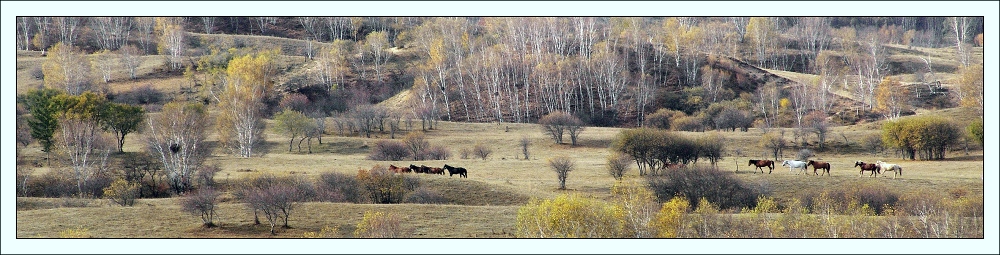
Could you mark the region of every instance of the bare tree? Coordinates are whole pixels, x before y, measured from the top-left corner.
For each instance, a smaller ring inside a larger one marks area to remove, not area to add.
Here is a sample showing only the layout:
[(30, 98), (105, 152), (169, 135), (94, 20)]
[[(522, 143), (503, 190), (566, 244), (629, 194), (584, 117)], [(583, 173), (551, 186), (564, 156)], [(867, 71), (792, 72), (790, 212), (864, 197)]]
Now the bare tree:
[(156, 17), (156, 30), (159, 40), (158, 51), (162, 54), (170, 55), (171, 68), (175, 69), (175, 70), (180, 68), (183, 61), (181, 57), (184, 53), (184, 49), (186, 42), (186, 32), (184, 31), (182, 18), (178, 17)]
[(59, 41), (66, 45), (73, 46), (79, 31), (78, 31), (82, 18), (78, 17), (53, 17), (54, 24), (58, 30), (59, 34)]
[(425, 152), (430, 146), (429, 142), (425, 138), (423, 132), (411, 132), (404, 137), (403, 141), (412, 154), (413, 160), (424, 160)]
[(486, 160), (493, 152), (493, 150), (489, 147), (485, 145), (477, 143), (474, 147), (472, 151), (473, 154), (477, 157), (481, 158), (482, 160)]
[(182, 210), (191, 214), (200, 216), (203, 223), (202, 227), (212, 227), (216, 226), (213, 221), (215, 216), (217, 216), (216, 209), (220, 193), (209, 187), (202, 187), (195, 192), (189, 194), (180, 200)]
[(59, 147), (68, 160), (76, 182), (78, 195), (83, 196), (83, 187), (95, 176), (101, 173), (106, 167), (108, 156), (113, 148), (112, 138), (101, 130), (99, 123), (94, 119), (66, 116), (59, 119), (59, 133), (56, 135)]
[(558, 112), (553, 112), (539, 119), (539, 124), (541, 124), (544, 131), (554, 139), (556, 143), (562, 143), (563, 135), (565, 132), (569, 132), (571, 139), (572, 145), (576, 145), (577, 139), (580, 133), (582, 133), (585, 129), (583, 122), (576, 117), (566, 112), (556, 111)]
[(622, 180), (625, 174), (630, 170), (631, 164), (633, 160), (629, 155), (620, 153), (616, 153), (607, 157), (606, 168), (608, 172), (614, 179), (618, 180)]
[(128, 41), (132, 26), (132, 17), (91, 17), (91, 24), (94, 31), (97, 33), (96, 38), (102, 49), (111, 51), (116, 50), (125, 45)]
[(177, 193), (181, 193), (190, 189), (192, 185), (193, 175), (196, 169), (201, 165), (208, 153), (204, 143), (210, 120), (207, 112), (203, 105), (192, 103), (188, 104), (174, 103), (167, 103), (159, 114), (151, 114), (147, 119), (147, 127), (144, 132), (144, 139), (147, 144), (149, 152), (161, 161), (171, 188)]
[(125, 45), (117, 50), (120, 57), (120, 62), (128, 73), (129, 74), (129, 78), (133, 80), (137, 78), (137, 74), (136, 72), (138, 68), (142, 62), (141, 57), (141, 53), (137, 47), (130, 45)]
[(201, 17), (202, 24), (204, 29), (205, 34), (212, 34), (214, 31), (216, 18), (214, 17), (209, 17), (205, 16), (207, 17)]
[(570, 171), (574, 170), (575, 164), (570, 157), (564, 156), (559, 156), (548, 160), (549, 166), (554, 172), (556, 172), (559, 183), (559, 190), (565, 190), (565, 183), (567, 178)]
[(154, 45), (154, 31), (156, 26), (156, 22), (154, 17), (136, 17), (135, 21), (137, 36), (142, 50), (141, 54), (150, 53), (150, 46)]
[(524, 158), (524, 160), (528, 160), (530, 159), (529, 148), (530, 144), (531, 146), (531, 139), (526, 136), (522, 136), (520, 140), (519, 141), (519, 145), (522, 151)]
[(786, 142), (784, 138), (784, 131), (782, 130), (776, 134), (773, 132), (765, 133), (761, 138), (760, 142), (761, 146), (773, 153), (774, 160), (778, 160), (779, 156), (781, 155), (783, 150), (786, 146)]
[(92, 70), (95, 70), (99, 72), (101, 81), (105, 83), (110, 82), (113, 78), (113, 74), (119, 65), (118, 55), (111, 52), (107, 50), (102, 50), (94, 54), (91, 62)]

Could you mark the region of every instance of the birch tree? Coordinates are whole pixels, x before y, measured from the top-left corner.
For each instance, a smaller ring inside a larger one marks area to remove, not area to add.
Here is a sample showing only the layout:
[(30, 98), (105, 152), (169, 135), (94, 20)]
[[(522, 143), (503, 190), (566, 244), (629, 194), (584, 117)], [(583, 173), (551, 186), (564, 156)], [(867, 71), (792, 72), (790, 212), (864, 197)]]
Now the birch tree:
[(205, 158), (209, 153), (204, 143), (211, 122), (207, 111), (203, 105), (196, 103), (186, 103), (172, 102), (165, 105), (159, 114), (152, 114), (146, 120), (146, 128), (143, 133), (143, 139), (146, 143), (149, 153), (157, 157), (162, 164), (171, 189), (175, 192), (180, 193), (191, 189), (194, 178), (193, 174), (203, 162)]
[(71, 95), (79, 95), (86, 91), (91, 89), (91, 82), (90, 78), (91, 66), (79, 50), (75, 47), (60, 42), (51, 48), (48, 55), (43, 63), (44, 85), (49, 88), (64, 90)]
[(57, 104), (61, 106), (62, 110), (58, 115), (59, 131), (56, 135), (56, 140), (60, 150), (66, 157), (71, 167), (78, 191), (77, 195), (84, 196), (83, 187), (89, 182), (91, 178), (107, 168), (107, 159), (112, 147), (109, 137), (102, 130), (99, 122), (101, 108), (107, 103), (103, 96), (87, 92), (77, 96), (63, 94), (54, 98)]
[(156, 30), (159, 42), (157, 49), (160, 54), (169, 55), (171, 66), (175, 70), (181, 68), (182, 60), (181, 58), (184, 52), (184, 47), (186, 43), (185, 32), (183, 29), (183, 25), (182, 18), (176, 17), (156, 17)]
[(96, 33), (96, 38), (102, 49), (113, 51), (125, 45), (128, 41), (132, 26), (132, 17), (94, 17), (90, 19), (92, 28)]
[(227, 76), (225, 87), (219, 97), (220, 116), (218, 120), (218, 129), (220, 133), (220, 140), (236, 155), (246, 158), (255, 155), (254, 147), (263, 141), (265, 124), (263, 120), (263, 111), (265, 98), (274, 92), (274, 84), (273, 79), (277, 71), (273, 64), (272, 53), (266, 52), (255, 56), (249, 55), (234, 58), (229, 62), (226, 72)]

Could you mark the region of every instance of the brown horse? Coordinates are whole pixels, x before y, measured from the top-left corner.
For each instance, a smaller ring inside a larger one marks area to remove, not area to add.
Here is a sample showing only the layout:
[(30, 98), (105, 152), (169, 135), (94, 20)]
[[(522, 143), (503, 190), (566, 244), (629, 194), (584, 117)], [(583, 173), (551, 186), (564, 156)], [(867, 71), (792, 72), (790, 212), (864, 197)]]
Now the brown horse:
[(856, 161), (855, 167), (859, 167), (862, 169), (859, 173), (860, 176), (863, 176), (863, 172), (866, 171), (871, 171), (870, 177), (874, 176), (877, 177), (877, 175), (881, 172), (881, 168), (879, 165), (872, 163), (865, 163), (861, 161)]
[(396, 173), (407, 173), (412, 171), (407, 167), (398, 167), (390, 164), (389, 169), (390, 170)]
[(807, 166), (811, 165), (814, 169), (814, 175), (820, 175), (818, 174), (817, 173), (817, 169), (823, 169), (825, 170), (824, 174), (827, 175), (832, 176), (830, 173), (830, 164), (826, 162), (817, 161), (809, 160), (807, 164)]
[(433, 174), (437, 174), (444, 175), (444, 170), (443, 168), (431, 167), (429, 171), (426, 173)]
[(681, 163), (667, 163), (664, 167), (664, 168), (669, 169), (676, 169), (685, 168), (686, 166), (685, 164)]
[(764, 159), (765, 160), (755, 160), (751, 159), (748, 166), (756, 166), (754, 173), (756, 173), (756, 170), (760, 170), (762, 174), (763, 172), (763, 167), (768, 167), (769, 169), (768, 174), (770, 174), (773, 170), (774, 166), (774, 162), (773, 161)]

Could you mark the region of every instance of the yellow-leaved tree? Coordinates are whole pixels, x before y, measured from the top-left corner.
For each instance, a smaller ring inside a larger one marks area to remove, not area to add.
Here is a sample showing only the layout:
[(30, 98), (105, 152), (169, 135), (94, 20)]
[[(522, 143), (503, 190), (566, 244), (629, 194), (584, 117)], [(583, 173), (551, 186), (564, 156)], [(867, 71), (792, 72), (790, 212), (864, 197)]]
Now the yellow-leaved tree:
[(912, 98), (910, 91), (902, 85), (899, 81), (889, 77), (885, 77), (879, 85), (876, 92), (876, 110), (882, 113), (886, 118), (891, 119), (899, 118), (902, 112), (908, 110), (910, 107), (910, 101)]
[(561, 195), (553, 199), (539, 200), (535, 199), (519, 209), (516, 222), (517, 234), (518, 238), (616, 238), (627, 237), (625, 229), (625, 211), (622, 207), (579, 195), (571, 194), (569, 195)]
[(959, 79), (959, 94), (962, 106), (974, 108), (982, 115), (984, 108), (984, 68), (983, 64), (978, 64), (965, 67), (961, 70), (961, 75)]
[(274, 93), (274, 83), (273, 78), (277, 72), (273, 62), (273, 56), (278, 53), (274, 51), (266, 51), (255, 55), (246, 55), (232, 59), (229, 63), (226, 71), (227, 77), (227, 82), (224, 89), (218, 97), (220, 112), (218, 120), (218, 128), (221, 142), (235, 154), (241, 157), (250, 157), (255, 154), (254, 147), (264, 140), (264, 131), (265, 125), (263, 118), (264, 102)]
[(78, 48), (60, 43), (51, 47), (43, 65), (44, 85), (48, 88), (64, 90), (71, 95), (79, 95), (85, 91), (91, 90), (90, 65)]
[(654, 227), (658, 232), (657, 237), (662, 238), (674, 238), (681, 237), (687, 226), (686, 224), (688, 211), (690, 210), (690, 202), (682, 196), (676, 196), (664, 204), (663, 204), (653, 223)]

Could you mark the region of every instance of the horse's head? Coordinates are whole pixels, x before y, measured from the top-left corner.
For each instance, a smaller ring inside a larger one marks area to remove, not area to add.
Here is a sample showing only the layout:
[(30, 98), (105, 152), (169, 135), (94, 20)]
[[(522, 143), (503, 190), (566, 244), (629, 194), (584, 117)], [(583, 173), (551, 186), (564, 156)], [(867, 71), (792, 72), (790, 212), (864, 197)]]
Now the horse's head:
[(788, 160), (784, 160), (782, 164), (782, 166), (786, 166), (790, 163), (789, 162)]
[(749, 160), (749, 162), (748, 166), (750, 166), (754, 165), (758, 162), (760, 161), (756, 160)]
[(855, 166), (856, 167), (862, 166), (865, 164), (861, 161), (856, 161)]
[(449, 169), (450, 170), (454, 168), (446, 164), (442, 167), (445, 169)]
[(807, 165), (813, 165), (816, 163), (812, 160), (808, 160)]

